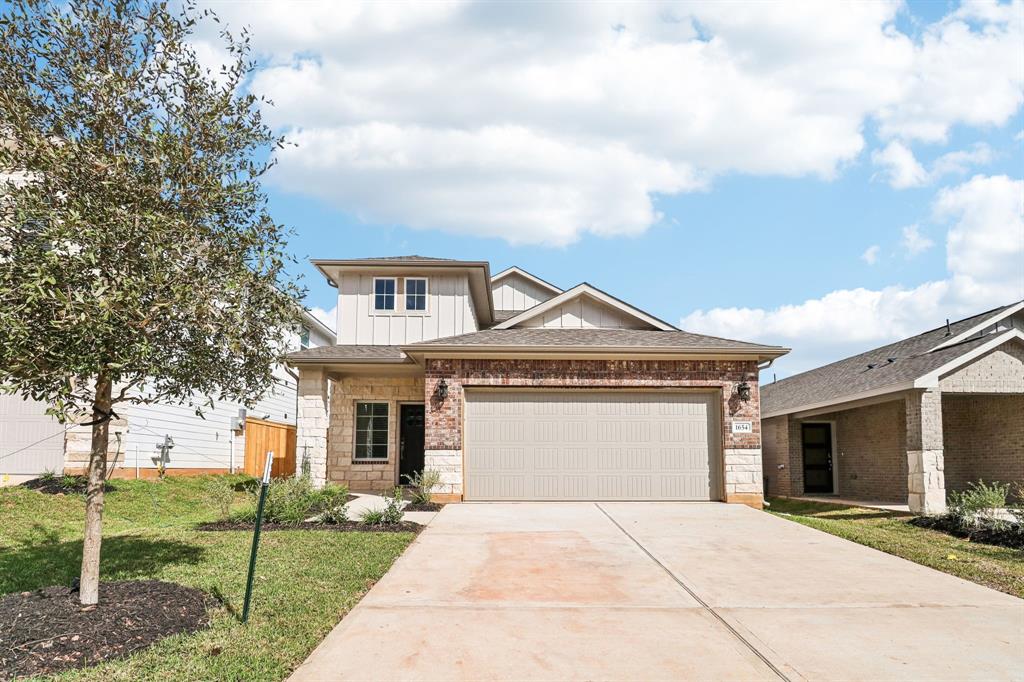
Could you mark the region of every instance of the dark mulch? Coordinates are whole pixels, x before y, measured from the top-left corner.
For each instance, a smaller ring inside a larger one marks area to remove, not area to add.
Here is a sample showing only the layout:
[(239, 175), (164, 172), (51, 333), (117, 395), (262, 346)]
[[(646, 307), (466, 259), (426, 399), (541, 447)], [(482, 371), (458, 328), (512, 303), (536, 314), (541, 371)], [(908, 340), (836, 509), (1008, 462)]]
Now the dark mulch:
[(970, 541), (1016, 549), (1024, 549), (1024, 529), (1008, 522), (1001, 527), (994, 527), (989, 523), (983, 522), (975, 528), (963, 529), (953, 518), (946, 516), (920, 516), (909, 520), (910, 524), (920, 527), (936, 530)]
[[(261, 527), (263, 531), (287, 530), (311, 530), (345, 532), (420, 532), (424, 527), (417, 523), (405, 521), (398, 524), (388, 525), (369, 525), (354, 521), (350, 521), (340, 524), (332, 524), (309, 522), (297, 524), (263, 523)], [(251, 532), (255, 529), (253, 524), (230, 521), (220, 521), (199, 524), (197, 528), (202, 531), (247, 531)]]
[[(87, 477), (79, 475), (71, 476), (70, 475), (33, 479), (22, 483), (21, 487), (38, 491), (42, 493), (55, 495), (74, 494), (85, 494), (87, 485)], [(107, 481), (104, 488), (105, 493), (115, 490), (117, 486)]]
[(403, 508), (403, 511), (409, 512), (420, 511), (425, 511), (429, 512), (440, 511), (444, 506), (444, 504), (431, 502), (429, 503), (410, 503)]
[(69, 669), (85, 667), (105, 660), (127, 656), (173, 634), (194, 632), (208, 625), (207, 609), (215, 603), (200, 590), (166, 582), (149, 580), (101, 583), (99, 605), (85, 608), (78, 603), (78, 591), (64, 586), (51, 586), (32, 592), (13, 593), (0, 598), (0, 680), (24, 676), (51, 675)]

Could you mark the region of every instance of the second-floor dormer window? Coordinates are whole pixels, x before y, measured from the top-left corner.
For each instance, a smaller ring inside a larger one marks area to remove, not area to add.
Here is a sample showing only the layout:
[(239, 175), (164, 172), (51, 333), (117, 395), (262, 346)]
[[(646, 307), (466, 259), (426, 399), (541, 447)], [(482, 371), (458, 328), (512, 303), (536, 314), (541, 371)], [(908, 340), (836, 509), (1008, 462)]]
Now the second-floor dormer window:
[(377, 311), (393, 311), (395, 308), (396, 286), (396, 278), (374, 278), (374, 309)]
[(406, 311), (427, 311), (427, 278), (405, 278), (405, 289)]

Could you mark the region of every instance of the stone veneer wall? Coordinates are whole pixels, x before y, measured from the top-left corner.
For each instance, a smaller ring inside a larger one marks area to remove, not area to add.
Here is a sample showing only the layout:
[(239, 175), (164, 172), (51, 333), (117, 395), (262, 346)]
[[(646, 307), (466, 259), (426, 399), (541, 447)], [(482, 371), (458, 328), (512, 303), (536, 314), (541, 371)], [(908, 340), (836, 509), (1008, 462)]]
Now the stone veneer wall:
[[(574, 388), (719, 388), (723, 399), (722, 436), (726, 501), (760, 506), (762, 502), (760, 407), (756, 362), (720, 360), (696, 361), (594, 360), (509, 360), (427, 359), (426, 364), (426, 395), (431, 397), (427, 402), (425, 435), (426, 468), (440, 470), (444, 479), (443, 495), (462, 495), (463, 408), (465, 387)], [(731, 434), (731, 425), (736, 419), (753, 421), (753, 434)], [(744, 403), (735, 394), (735, 386), (744, 380), (751, 386), (751, 399)], [(443, 378), (448, 386), (448, 397), (443, 403), (435, 398), (437, 385)]]
[(984, 481), (1024, 484), (1024, 395), (955, 395), (943, 394), (942, 399), (946, 490), (963, 491), (969, 482)]
[[(420, 377), (345, 377), (332, 383), (329, 435), (327, 449), (327, 481), (347, 484), (351, 490), (362, 492), (377, 492), (393, 488), (398, 482), (399, 405), (404, 402), (422, 403), (424, 399), (424, 379)], [(360, 462), (352, 460), (355, 438), (355, 408), (356, 402), (388, 402), (389, 406), (388, 458), (386, 462)]]

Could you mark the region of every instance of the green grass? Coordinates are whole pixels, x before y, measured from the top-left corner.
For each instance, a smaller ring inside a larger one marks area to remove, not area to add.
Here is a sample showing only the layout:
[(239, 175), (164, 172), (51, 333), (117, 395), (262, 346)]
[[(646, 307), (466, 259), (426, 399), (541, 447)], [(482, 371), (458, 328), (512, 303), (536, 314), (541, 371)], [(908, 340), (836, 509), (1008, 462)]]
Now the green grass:
[(1024, 599), (1024, 551), (970, 542), (938, 531), (916, 527), (906, 522), (913, 516), (904, 513), (783, 498), (772, 498), (770, 512), (781, 517), (992, 588)]
[[(387, 569), (413, 539), (412, 533), (373, 533), (314, 531), (275, 531), (262, 534), (256, 575), (254, 603), (248, 626), (240, 623), (236, 615), (242, 608), (251, 532), (202, 532), (194, 529), (197, 522), (217, 520), (218, 512), (203, 496), (207, 478), (170, 478), (164, 481), (115, 481), (106, 496), (101, 571), (102, 580), (159, 579), (200, 588), (218, 597), (225, 605), (214, 613), (211, 628), (194, 634), (171, 637), (129, 658), (59, 675), (60, 680), (271, 680), (285, 678)], [(54, 496), (19, 488), (0, 488), (0, 594), (70, 583), (79, 573), (84, 517), (84, 498), (80, 495)], [(239, 492), (236, 502), (242, 504), (245, 496)]]

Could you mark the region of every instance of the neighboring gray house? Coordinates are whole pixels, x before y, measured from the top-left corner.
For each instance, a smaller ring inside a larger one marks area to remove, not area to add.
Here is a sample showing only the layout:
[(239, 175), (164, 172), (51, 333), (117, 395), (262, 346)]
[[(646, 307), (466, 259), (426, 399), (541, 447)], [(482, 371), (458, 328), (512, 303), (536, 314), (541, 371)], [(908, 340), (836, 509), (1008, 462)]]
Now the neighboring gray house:
[(1024, 301), (935, 328), (921, 334), (761, 387), (764, 471), (769, 496), (831, 495), (854, 500), (908, 503), (911, 511), (931, 513), (945, 509), (947, 490), (962, 490), (971, 481), (1024, 483)]
[[(151, 476), (156, 472), (157, 448), (169, 434), (176, 444), (169, 452), (167, 467), (170, 474), (224, 473), (246, 469), (246, 432), (254, 426), (265, 431), (284, 430), (294, 442), (294, 426), (296, 422), (296, 376), (283, 365), (275, 370), (274, 385), (268, 395), (240, 420), (241, 404), (218, 401), (199, 418), (190, 406), (166, 403), (142, 404), (123, 404), (115, 408), (120, 418), (112, 423), (109, 457), (116, 465), (111, 474), (118, 477)], [(0, 485), (20, 482), (47, 472), (83, 473), (88, 461), (90, 445), (90, 429), (73, 425), (66, 427), (46, 414), (46, 405), (13, 395), (0, 395)], [(296, 349), (330, 345), (336, 342), (335, 332), (306, 311), (303, 327), (292, 336), (292, 347)]]

